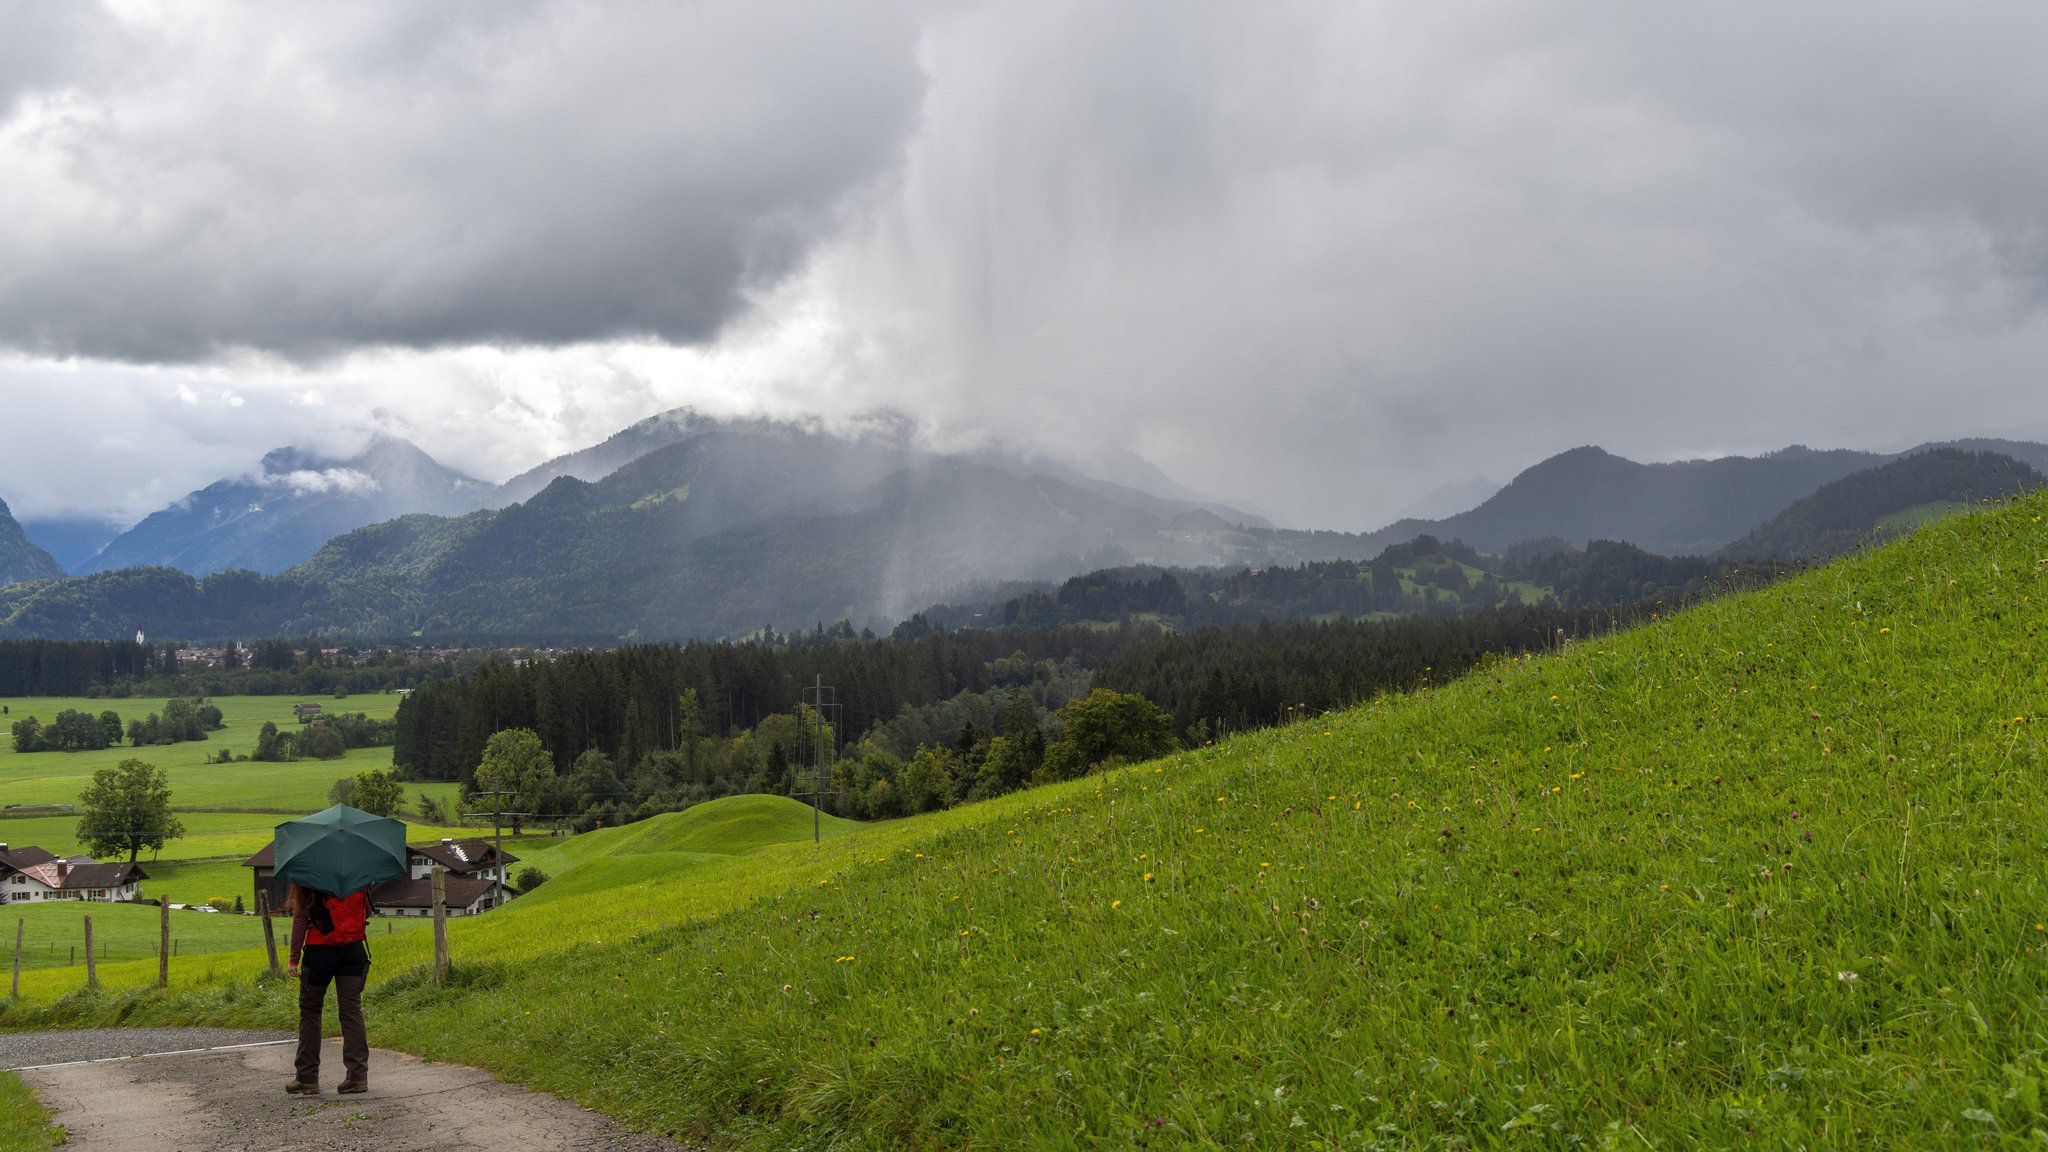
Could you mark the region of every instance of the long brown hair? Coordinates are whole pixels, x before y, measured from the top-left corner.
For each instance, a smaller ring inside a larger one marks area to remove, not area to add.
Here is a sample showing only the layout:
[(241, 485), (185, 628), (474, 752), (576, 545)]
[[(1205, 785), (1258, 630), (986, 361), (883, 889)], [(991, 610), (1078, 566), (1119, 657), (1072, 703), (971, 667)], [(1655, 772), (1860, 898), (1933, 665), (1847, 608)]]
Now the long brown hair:
[(294, 917), (303, 909), (314, 927), (324, 933), (331, 932), (333, 928), (332, 916), (326, 904), (330, 896), (292, 881), (287, 901), (287, 907)]

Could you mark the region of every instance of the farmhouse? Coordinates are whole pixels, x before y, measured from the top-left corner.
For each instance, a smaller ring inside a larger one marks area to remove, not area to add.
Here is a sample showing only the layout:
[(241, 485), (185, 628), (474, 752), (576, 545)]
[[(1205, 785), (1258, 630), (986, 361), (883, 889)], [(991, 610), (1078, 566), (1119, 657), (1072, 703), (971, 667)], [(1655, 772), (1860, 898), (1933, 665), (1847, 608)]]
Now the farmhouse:
[(54, 900), (133, 901), (138, 897), (138, 882), (148, 876), (136, 863), (98, 863), (85, 856), (59, 857), (33, 845), (14, 849), (0, 842), (0, 899), (10, 903)]
[(308, 723), (321, 717), (323, 713), (323, 707), (319, 702), (296, 703), (293, 707), (294, 714), (297, 720), (302, 723)]
[[(504, 871), (519, 858), (508, 852), (500, 863), (494, 846), (487, 840), (446, 838), (422, 846), (408, 845), (408, 875), (385, 883), (369, 892), (377, 914), (397, 916), (431, 915), (431, 872), (438, 867), (448, 871), (444, 884), (445, 900), (449, 915), (471, 915), (496, 906), (500, 901), (500, 885), (509, 882)], [(275, 911), (284, 908), (289, 886), (275, 876), (274, 841), (244, 862), (253, 871), (253, 893)]]
[[(432, 916), (432, 898), (431, 879), (409, 877), (389, 881), (372, 890), (371, 899), (377, 915), (399, 917)], [(448, 916), (476, 915), (494, 906), (496, 885), (493, 881), (452, 875), (444, 878), (444, 899)]]

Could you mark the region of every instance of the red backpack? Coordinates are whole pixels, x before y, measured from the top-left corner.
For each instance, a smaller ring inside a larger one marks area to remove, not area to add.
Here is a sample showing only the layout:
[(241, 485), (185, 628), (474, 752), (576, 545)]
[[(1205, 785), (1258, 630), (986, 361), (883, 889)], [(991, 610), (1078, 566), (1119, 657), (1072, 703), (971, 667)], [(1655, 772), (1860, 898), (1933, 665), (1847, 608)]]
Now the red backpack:
[(316, 928), (308, 933), (308, 943), (336, 945), (364, 942), (367, 935), (367, 921), (370, 909), (367, 893), (357, 892), (346, 897), (325, 899), (326, 908), (333, 923), (332, 931), (321, 932)]

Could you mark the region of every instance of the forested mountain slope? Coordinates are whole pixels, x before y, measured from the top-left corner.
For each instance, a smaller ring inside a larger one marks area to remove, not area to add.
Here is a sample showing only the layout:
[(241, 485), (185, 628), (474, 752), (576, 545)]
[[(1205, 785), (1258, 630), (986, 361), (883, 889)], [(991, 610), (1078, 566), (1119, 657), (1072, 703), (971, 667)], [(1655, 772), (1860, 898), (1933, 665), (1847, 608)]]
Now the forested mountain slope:
[(2035, 468), (2005, 455), (1950, 448), (1923, 451), (1843, 477), (1799, 501), (1724, 550), (1725, 555), (1747, 558), (1770, 557), (1791, 560), (1830, 558), (1913, 527), (1926, 518), (1948, 514), (1975, 503), (2018, 495), (2048, 484)]

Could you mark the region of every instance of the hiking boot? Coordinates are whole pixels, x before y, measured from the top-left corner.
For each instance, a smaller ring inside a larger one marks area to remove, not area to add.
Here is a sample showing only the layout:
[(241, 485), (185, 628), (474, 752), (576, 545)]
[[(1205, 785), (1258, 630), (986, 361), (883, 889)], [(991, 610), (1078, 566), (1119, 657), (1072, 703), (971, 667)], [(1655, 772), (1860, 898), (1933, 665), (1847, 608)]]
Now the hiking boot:
[(368, 1087), (367, 1081), (363, 1080), (346, 1079), (339, 1084), (337, 1091), (342, 1094), (356, 1094), (365, 1093)]
[(319, 1095), (321, 1090), (316, 1082), (304, 1082), (294, 1078), (286, 1085), (285, 1089), (288, 1094), (301, 1095)]

